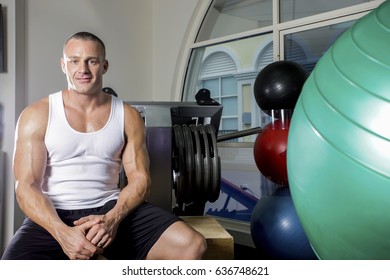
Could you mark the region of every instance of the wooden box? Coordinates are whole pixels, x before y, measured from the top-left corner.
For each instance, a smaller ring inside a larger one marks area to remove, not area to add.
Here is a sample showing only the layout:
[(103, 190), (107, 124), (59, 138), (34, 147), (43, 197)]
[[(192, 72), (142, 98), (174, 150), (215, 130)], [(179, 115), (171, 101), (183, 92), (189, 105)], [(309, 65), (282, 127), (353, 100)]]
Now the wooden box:
[(203, 259), (208, 260), (230, 260), (234, 259), (234, 242), (233, 238), (220, 224), (217, 220), (211, 217), (207, 216), (182, 216), (181, 218), (189, 225), (199, 232), (205, 237), (207, 244), (207, 250), (203, 258)]

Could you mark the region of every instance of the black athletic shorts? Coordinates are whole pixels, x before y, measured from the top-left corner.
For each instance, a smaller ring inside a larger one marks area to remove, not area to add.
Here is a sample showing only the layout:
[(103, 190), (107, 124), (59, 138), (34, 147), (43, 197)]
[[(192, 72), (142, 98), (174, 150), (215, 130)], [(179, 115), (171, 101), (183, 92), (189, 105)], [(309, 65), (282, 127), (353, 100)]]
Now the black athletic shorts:
[[(132, 212), (123, 220), (118, 228), (117, 234), (114, 241), (105, 249), (102, 255), (111, 260), (121, 260), (144, 259), (151, 248), (167, 228), (175, 222), (180, 220), (177, 216), (159, 207), (145, 202)], [(3, 254), (2, 259), (15, 260), (47, 260), (52, 259), (59, 260), (68, 258), (57, 241), (43, 228), (27, 217), (21, 226), (17, 231)], [(97, 215), (104, 214), (114, 207), (116, 201), (111, 201), (100, 207), (91, 209), (71, 210), (57, 210), (60, 217), (67, 225), (73, 226), (73, 221), (88, 215)]]

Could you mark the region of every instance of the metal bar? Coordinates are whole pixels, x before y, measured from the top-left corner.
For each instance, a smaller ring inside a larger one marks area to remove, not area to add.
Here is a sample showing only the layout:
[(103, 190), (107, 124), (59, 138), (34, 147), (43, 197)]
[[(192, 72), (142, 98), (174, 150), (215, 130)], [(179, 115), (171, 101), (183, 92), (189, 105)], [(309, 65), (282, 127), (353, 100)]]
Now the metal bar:
[(253, 128), (235, 132), (218, 136), (217, 141), (218, 142), (220, 142), (238, 138), (250, 135), (252, 135), (260, 133), (262, 130), (262, 128), (260, 127), (255, 127), (257, 128)]

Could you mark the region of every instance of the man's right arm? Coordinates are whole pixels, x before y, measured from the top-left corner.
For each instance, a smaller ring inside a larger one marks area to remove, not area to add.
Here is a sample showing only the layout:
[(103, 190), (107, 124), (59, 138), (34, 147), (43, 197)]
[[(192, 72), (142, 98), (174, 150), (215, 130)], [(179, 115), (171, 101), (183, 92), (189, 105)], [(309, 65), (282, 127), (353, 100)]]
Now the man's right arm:
[(47, 158), (47, 152), (44, 141), (48, 117), (48, 99), (44, 99), (26, 108), (20, 115), (16, 129), (15, 138), (15, 146), (13, 164), (15, 183), (16, 198), (23, 212), (32, 220), (47, 230), (60, 244), (67, 255), (71, 258), (88, 258), (96, 252), (96, 247), (85, 239), (85, 233), (81, 229), (71, 228), (64, 224), (59, 217), (51, 201), (41, 190), (41, 185), (46, 166)]

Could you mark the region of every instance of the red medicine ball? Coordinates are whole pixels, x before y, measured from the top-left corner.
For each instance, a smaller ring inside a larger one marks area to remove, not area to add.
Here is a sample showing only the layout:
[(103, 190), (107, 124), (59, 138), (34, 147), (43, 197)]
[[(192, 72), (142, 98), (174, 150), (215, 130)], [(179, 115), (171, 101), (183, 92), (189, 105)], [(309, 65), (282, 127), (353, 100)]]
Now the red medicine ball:
[(280, 185), (288, 185), (287, 168), (286, 159), (288, 131), (290, 122), (285, 120), (277, 120), (265, 126), (262, 131), (257, 137), (254, 146), (254, 158), (258, 169), (263, 175), (272, 181)]

